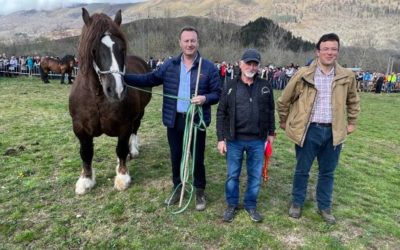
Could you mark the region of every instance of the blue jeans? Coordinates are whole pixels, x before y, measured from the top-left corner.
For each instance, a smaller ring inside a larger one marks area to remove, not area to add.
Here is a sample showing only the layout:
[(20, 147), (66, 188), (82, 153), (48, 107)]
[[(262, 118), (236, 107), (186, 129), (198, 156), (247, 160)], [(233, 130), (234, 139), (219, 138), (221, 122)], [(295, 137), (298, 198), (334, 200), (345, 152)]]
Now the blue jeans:
[(387, 93), (391, 93), (394, 85), (393, 83), (389, 82), (388, 84), (387, 82), (387, 87), (386, 91)]
[(301, 206), (303, 205), (305, 200), (310, 170), (316, 156), (319, 167), (318, 181), (316, 189), (316, 193), (318, 208), (322, 210), (331, 207), (334, 181), (334, 172), (338, 163), (340, 153), (342, 145), (333, 146), (332, 128), (311, 124), (307, 132), (303, 147), (296, 145), (295, 147), (297, 163), (294, 175), (292, 194), (293, 200), (292, 199), (293, 204)]
[(239, 179), (242, 167), (242, 164), (244, 153), (246, 153), (247, 179), (247, 186), (244, 198), (244, 205), (245, 209), (255, 209), (257, 204), (257, 199), (261, 182), (261, 177), (264, 155), (264, 140), (233, 140), (231, 141), (227, 141), (227, 151), (226, 155), (227, 165), (227, 178), (225, 188), (226, 199), (228, 206), (232, 206), (237, 207), (239, 204)]

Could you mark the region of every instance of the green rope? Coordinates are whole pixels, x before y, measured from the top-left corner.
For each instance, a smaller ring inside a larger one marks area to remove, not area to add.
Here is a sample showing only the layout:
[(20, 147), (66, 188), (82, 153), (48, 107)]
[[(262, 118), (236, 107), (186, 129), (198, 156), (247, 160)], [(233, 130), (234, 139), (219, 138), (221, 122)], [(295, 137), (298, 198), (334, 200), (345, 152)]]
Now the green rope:
[[(185, 186), (184, 192), (187, 196), (186, 202), (183, 207), (179, 207), (178, 210), (173, 210), (169, 204), (166, 209), (170, 209), (172, 214), (177, 214), (181, 213), (186, 210), (190, 203), (193, 196), (194, 186), (193, 188), (194, 172), (195, 158), (197, 135), (198, 130), (202, 131), (206, 131), (206, 124), (204, 120), (202, 106), (193, 104), (191, 104), (190, 99), (184, 98), (180, 98), (176, 96), (168, 95), (150, 91), (140, 88), (127, 85), (128, 87), (142, 91), (174, 99), (188, 101), (190, 103), (186, 115), (185, 126), (183, 143), (181, 163), (180, 164), (180, 171), (181, 183), (173, 191), (168, 200), (169, 202), (175, 194), (181, 187)], [(189, 142), (190, 132), (190, 124), (193, 118), (194, 119), (197, 114), (198, 116), (198, 121), (193, 123), (193, 141), (190, 143), (193, 145), (192, 150), (191, 158), (191, 162), (186, 173), (185, 169), (185, 163), (189, 160), (190, 154), (188, 154), (188, 147), (190, 148)]]
[[(178, 214), (186, 210), (190, 203), (193, 196), (193, 192), (194, 188), (192, 183), (194, 179), (194, 171), (196, 155), (196, 148), (197, 134), (198, 130), (205, 131), (206, 125), (203, 116), (203, 111), (201, 106), (191, 104), (188, 109), (185, 122), (185, 126), (183, 143), (182, 156), (180, 166), (180, 171), (181, 183), (175, 189), (170, 197), (171, 198), (180, 188), (184, 186), (184, 192), (187, 196), (187, 200), (183, 207), (179, 206), (177, 210), (172, 210), (171, 213)], [(196, 115), (197, 114), (199, 118), (198, 122), (193, 122), (193, 133), (192, 137), (193, 139), (190, 144), (192, 144), (191, 162), (188, 166), (188, 171), (185, 171), (185, 165), (186, 161), (189, 161), (190, 154), (188, 154), (190, 146), (189, 144), (190, 132), (190, 124), (192, 120)], [(167, 208), (170, 208), (169, 204)]]

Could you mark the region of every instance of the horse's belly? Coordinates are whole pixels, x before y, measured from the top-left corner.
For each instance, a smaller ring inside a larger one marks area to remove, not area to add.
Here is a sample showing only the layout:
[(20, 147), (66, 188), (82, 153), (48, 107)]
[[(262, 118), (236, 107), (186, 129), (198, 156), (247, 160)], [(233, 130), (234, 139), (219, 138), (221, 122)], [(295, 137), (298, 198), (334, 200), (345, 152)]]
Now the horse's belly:
[(105, 134), (109, 136), (115, 136), (128, 135), (132, 132), (133, 122), (131, 121), (126, 120), (126, 118), (122, 117), (118, 118), (114, 117), (113, 118), (109, 118), (105, 116), (100, 116), (100, 121), (101, 131)]

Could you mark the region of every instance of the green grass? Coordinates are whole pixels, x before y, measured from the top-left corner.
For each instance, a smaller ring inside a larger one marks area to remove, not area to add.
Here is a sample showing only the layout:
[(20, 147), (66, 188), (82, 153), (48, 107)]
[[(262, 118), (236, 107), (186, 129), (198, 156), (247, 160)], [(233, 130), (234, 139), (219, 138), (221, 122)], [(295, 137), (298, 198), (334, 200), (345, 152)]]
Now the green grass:
[[(126, 191), (120, 192), (113, 189), (116, 161), (115, 149), (116, 139), (103, 136), (95, 139), (95, 153), (93, 165), (97, 172), (97, 183), (94, 189), (84, 196), (76, 196), (74, 190), (80, 171), (79, 144), (73, 133), (67, 103), (70, 86), (58, 84), (56, 80), (46, 86), (37, 79), (21, 78), (0, 78), (0, 249), (75, 249), (79, 248), (100, 249), (308, 249), (398, 249), (400, 245), (400, 132), (399, 128), (400, 94), (379, 95), (361, 93), (362, 110), (357, 131), (345, 142), (336, 176), (333, 207), (338, 223), (332, 226), (326, 225), (315, 211), (315, 191), (316, 165), (312, 169), (308, 197), (301, 220), (288, 219), (287, 213), (290, 197), (294, 163), (294, 146), (279, 129), (269, 172), (270, 180), (267, 187), (262, 187), (259, 199), (259, 210), (266, 217), (262, 224), (253, 224), (245, 212), (240, 211), (233, 223), (227, 224), (220, 221), (225, 207), (224, 186), (226, 171), (225, 160), (216, 151), (215, 118), (207, 132), (206, 165), (208, 182), (207, 189), (208, 205), (206, 211), (196, 212), (192, 203), (183, 214), (173, 215), (162, 204), (171, 189), (171, 176), (166, 131), (161, 122), (161, 97), (154, 96), (146, 111), (139, 134), (141, 138), (141, 155), (128, 165), (134, 182)], [(242, 177), (242, 190), (246, 179)], [(161, 87), (153, 90), (160, 93)]]

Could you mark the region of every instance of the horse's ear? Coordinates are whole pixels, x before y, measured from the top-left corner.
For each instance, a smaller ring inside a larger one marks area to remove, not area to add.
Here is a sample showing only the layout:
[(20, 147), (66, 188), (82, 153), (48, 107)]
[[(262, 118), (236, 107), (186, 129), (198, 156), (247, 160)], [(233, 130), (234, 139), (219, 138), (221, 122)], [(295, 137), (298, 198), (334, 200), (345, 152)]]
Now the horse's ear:
[(88, 12), (85, 8), (82, 8), (82, 17), (85, 24), (85, 25), (89, 25), (89, 24), (91, 20), (90, 16)]
[(119, 10), (116, 14), (114, 20), (115, 23), (119, 26), (121, 25), (122, 21), (121, 10)]

